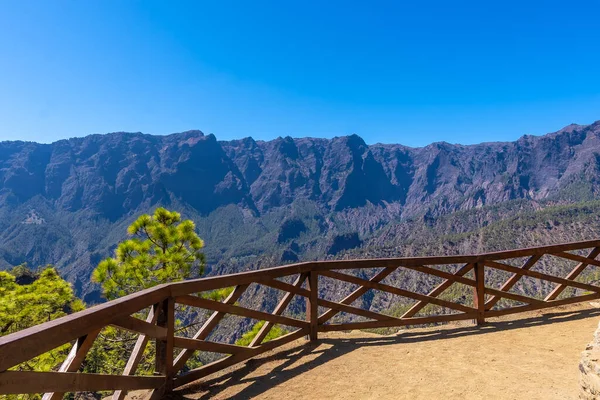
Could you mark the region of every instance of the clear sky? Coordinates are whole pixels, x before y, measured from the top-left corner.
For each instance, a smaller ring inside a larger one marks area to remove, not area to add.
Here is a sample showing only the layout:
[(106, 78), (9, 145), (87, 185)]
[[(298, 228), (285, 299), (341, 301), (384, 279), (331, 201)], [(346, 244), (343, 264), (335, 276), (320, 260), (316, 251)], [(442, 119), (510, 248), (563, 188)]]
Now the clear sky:
[(543, 134), (573, 123), (587, 124), (600, 118), (600, 0), (551, 1), (348, 1), (235, 1), (21, 0), (0, 0), (0, 140), (29, 140), (49, 142), (68, 137), (117, 131), (140, 131), (159, 135), (197, 128), (222, 140), (250, 136), (262, 140), (286, 135), (328, 137), (357, 133), (369, 143), (384, 142), (417, 146), (439, 141), (468, 144), (484, 141), (513, 140), (524, 134)]

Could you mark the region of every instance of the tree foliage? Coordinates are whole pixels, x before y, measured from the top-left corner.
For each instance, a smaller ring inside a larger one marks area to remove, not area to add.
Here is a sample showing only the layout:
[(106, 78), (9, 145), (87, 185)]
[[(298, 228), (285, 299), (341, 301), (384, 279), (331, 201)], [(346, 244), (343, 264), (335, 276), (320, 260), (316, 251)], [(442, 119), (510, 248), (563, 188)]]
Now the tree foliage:
[[(0, 271), (0, 336), (8, 334), (64, 316), (70, 313), (79, 311), (85, 308), (83, 302), (76, 297), (69, 283), (62, 279), (54, 267), (48, 265), (38, 272), (32, 271), (25, 264), (12, 269), (10, 272)], [(55, 369), (64, 359), (71, 345), (66, 344), (25, 362), (13, 368), (17, 370), (48, 371)], [(20, 281), (26, 283), (20, 285)]]
[[(260, 321), (253, 325), (251, 330), (243, 334), (241, 338), (236, 341), (236, 345), (243, 346), (248, 346), (257, 335), (262, 327), (265, 323), (265, 321)], [(269, 332), (263, 341), (263, 343), (267, 342), (271, 340), (275, 339), (288, 333), (288, 331), (278, 325), (274, 325)]]
[(203, 298), (215, 301), (222, 301), (225, 299), (234, 291), (235, 287), (225, 287), (227, 288), (216, 289), (211, 291), (205, 292), (204, 291), (201, 295)]
[[(70, 284), (61, 278), (54, 267), (46, 267), (38, 274), (21, 266), (9, 272), (0, 271), (0, 334), (7, 334), (64, 316), (72, 312), (80, 311), (85, 308), (83, 303), (75, 296)], [(34, 277), (33, 283), (21, 285), (17, 283), (17, 274), (22, 274), (26, 269), (26, 274)]]
[(130, 225), (127, 232), (132, 238), (125, 240), (118, 245), (114, 257), (106, 259), (100, 263), (93, 273), (93, 280), (101, 284), (105, 295), (109, 300), (163, 283), (177, 281), (202, 274), (204, 266), (204, 256), (201, 250), (204, 244), (195, 231), (195, 226), (192, 220), (181, 221), (181, 215), (174, 211), (169, 211), (163, 208), (157, 208), (153, 215), (144, 214)]
[[(92, 276), (93, 280), (101, 284), (105, 298), (112, 299), (164, 283), (173, 282), (200, 276), (203, 272), (204, 266), (203, 241), (196, 235), (194, 222), (190, 220), (181, 220), (181, 214), (158, 207), (152, 215), (143, 214), (127, 228), (127, 233), (131, 236), (119, 244), (113, 257), (106, 259), (99, 263)], [(98, 373), (121, 374), (127, 360), (122, 354), (130, 354), (137, 336), (133, 333), (107, 326), (100, 333), (88, 355), (84, 371)], [(199, 315), (178, 304), (176, 310), (176, 327), (181, 330), (192, 329), (197, 325), (195, 320)], [(136, 373), (145, 375), (154, 373), (154, 343), (150, 340), (144, 352)], [(225, 288), (204, 295), (218, 302), (230, 293), (232, 289)], [(146, 319), (145, 313), (139, 313), (138, 318)], [(191, 362), (198, 361), (192, 358)]]

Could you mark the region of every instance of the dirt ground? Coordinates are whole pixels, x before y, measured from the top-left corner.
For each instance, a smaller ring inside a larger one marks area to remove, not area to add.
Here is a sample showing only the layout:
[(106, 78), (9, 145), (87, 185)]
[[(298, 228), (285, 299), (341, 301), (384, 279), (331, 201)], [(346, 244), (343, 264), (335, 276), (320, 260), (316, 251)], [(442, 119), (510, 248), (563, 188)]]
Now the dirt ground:
[(356, 331), (345, 333), (321, 335), (318, 344), (312, 345), (303, 340), (298, 341), (202, 382), (189, 385), (176, 392), (174, 398), (201, 399), (355, 399), (577, 399), (579, 377), (578, 364), (581, 353), (591, 339), (600, 319), (600, 303), (586, 303), (578, 306), (563, 307), (507, 318), (493, 319), (483, 327), (476, 327), (469, 323), (455, 324), (434, 328), (402, 330), (396, 335), (382, 336)]

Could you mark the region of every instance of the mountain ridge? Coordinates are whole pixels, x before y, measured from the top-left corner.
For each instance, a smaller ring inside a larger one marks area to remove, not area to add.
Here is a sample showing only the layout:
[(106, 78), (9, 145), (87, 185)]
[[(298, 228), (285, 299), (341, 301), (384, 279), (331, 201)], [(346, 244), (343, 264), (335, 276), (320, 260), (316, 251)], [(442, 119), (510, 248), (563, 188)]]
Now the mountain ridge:
[[(31, 143), (41, 145), (51, 145), (59, 142), (82, 139), (95, 136), (124, 135), (135, 135), (155, 137), (164, 137), (187, 134), (199, 134), (203, 136), (212, 135), (216, 137), (213, 133), (205, 134), (201, 129), (189, 129), (189, 130), (164, 134), (151, 134), (138, 131), (118, 131), (102, 133), (92, 133), (81, 136), (59, 139), (52, 142), (39, 142), (27, 140), (0, 140), (0, 144), (5, 143), (20, 143), (24, 144)], [(436, 144), (447, 144), (455, 146), (474, 146), (486, 144), (515, 142), (524, 137), (532, 137), (537, 138), (572, 130), (600, 124), (600, 119), (589, 124), (583, 124), (571, 123), (556, 131), (543, 134), (524, 134), (515, 140), (503, 141), (492, 141), (467, 144), (448, 142), (444, 140), (433, 142), (423, 146), (410, 146), (399, 143), (395, 143), (375, 142), (367, 146), (382, 145), (396, 145), (405, 147), (411, 149), (419, 149)], [(255, 139), (251, 136), (247, 136), (235, 139), (223, 140), (219, 142), (224, 142), (241, 141), (250, 139), (256, 142), (269, 142), (283, 138), (320, 140), (326, 141), (341, 137), (354, 136), (361, 136), (356, 133), (351, 133), (347, 135), (337, 136), (329, 138), (306, 136), (297, 137), (285, 136), (279, 136), (273, 139)]]
[(267, 142), (248, 138), (224, 141), (196, 130), (161, 136), (138, 133), (115, 133), (60, 140), (51, 144), (13, 141), (0, 143), (0, 269), (23, 262), (34, 264), (54, 263), (73, 282), (80, 293), (88, 294), (96, 290), (89, 282), (89, 274), (97, 262), (110, 254), (116, 243), (124, 237), (126, 224), (137, 215), (160, 205), (179, 210), (196, 222), (200, 235), (206, 240), (209, 271), (228, 272), (265, 265), (252, 260), (266, 257), (274, 263), (330, 256), (353, 248), (372, 247), (379, 229), (413, 220), (426, 224), (446, 215), (521, 200), (532, 204), (547, 201), (569, 203), (596, 199), (600, 190), (600, 121), (588, 125), (570, 125), (556, 132), (541, 136), (526, 135), (513, 142), (491, 142), (472, 145), (458, 145), (442, 142), (414, 148), (398, 144), (368, 144), (356, 134), (329, 139), (281, 137)]

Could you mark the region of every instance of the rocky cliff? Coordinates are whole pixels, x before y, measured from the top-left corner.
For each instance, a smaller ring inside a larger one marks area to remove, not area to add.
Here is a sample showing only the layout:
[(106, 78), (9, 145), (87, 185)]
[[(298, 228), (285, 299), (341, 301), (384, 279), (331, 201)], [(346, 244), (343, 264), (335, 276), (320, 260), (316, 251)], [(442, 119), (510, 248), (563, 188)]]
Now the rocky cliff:
[[(218, 141), (215, 136), (192, 131), (164, 136), (155, 136), (138, 133), (115, 133), (62, 140), (51, 144), (0, 142), (0, 266), (5, 268), (25, 261), (33, 265), (55, 263), (89, 300), (98, 299), (88, 281), (90, 272), (99, 260), (109, 255), (132, 219), (158, 205), (174, 208), (196, 221), (200, 235), (205, 239), (210, 268), (220, 272), (282, 262), (336, 255), (341, 251), (376, 247), (381, 233), (391, 235), (416, 223), (427, 226), (446, 217), (471, 210), (494, 210), (468, 225), (465, 230), (482, 227), (498, 217), (497, 210), (507, 204), (536, 209), (546, 203), (563, 204), (595, 199), (600, 190), (600, 121), (588, 126), (571, 125), (557, 132), (538, 137), (525, 136), (514, 142), (481, 144), (468, 146), (439, 143), (420, 148), (391, 144), (368, 145), (357, 135), (327, 139), (286, 137), (264, 142), (248, 138), (231, 141)], [(514, 210), (508, 207), (504, 215), (510, 215)]]

